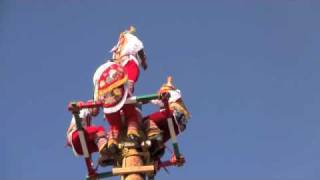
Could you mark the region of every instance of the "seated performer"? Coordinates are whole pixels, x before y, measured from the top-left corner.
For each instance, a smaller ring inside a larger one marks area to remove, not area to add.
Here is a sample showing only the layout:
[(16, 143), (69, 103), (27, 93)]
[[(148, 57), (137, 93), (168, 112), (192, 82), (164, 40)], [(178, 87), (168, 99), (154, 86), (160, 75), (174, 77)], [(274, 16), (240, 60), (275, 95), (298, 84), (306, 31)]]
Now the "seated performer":
[[(106, 155), (106, 149), (108, 140), (107, 139), (104, 128), (101, 126), (95, 126), (91, 124), (92, 118), (93, 117), (98, 116), (96, 115), (100, 112), (98, 108), (88, 108), (80, 110), (79, 116), (81, 120), (81, 123), (84, 129), (85, 138), (87, 145), (88, 151), (90, 154), (95, 152), (99, 152), (100, 154), (100, 161), (108, 157), (104, 156)], [(73, 117), (70, 123), (69, 127), (67, 131), (67, 145), (71, 147), (72, 147), (73, 151), (76, 156), (83, 155), (83, 153), (80, 141), (79, 134), (77, 130), (76, 122), (75, 117)]]
[[(168, 117), (163, 103), (161, 100), (153, 100), (152, 102), (160, 106), (160, 111), (151, 114), (144, 117), (144, 122), (146, 129), (147, 136), (157, 147), (153, 147), (153, 154), (159, 154), (159, 156), (162, 156), (164, 152), (163, 145), (166, 142), (170, 139), (170, 134), (167, 121)], [(168, 101), (169, 101), (170, 114), (172, 115), (174, 128), (177, 135), (186, 129), (187, 122), (190, 117), (190, 114), (187, 109), (183, 102), (180, 90), (175, 87), (172, 83), (172, 77), (170, 76), (167, 81), (167, 83), (162, 86), (159, 91), (160, 94), (165, 93), (169, 93), (170, 96)]]

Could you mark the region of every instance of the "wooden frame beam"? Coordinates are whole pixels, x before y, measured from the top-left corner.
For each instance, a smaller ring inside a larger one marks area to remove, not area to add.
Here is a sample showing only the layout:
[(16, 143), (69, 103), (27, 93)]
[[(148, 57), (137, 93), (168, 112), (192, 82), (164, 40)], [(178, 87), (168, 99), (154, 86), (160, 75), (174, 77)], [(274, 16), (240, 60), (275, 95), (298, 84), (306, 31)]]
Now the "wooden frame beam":
[(154, 165), (149, 165), (147, 166), (138, 166), (134, 167), (118, 168), (113, 168), (112, 170), (112, 174), (116, 176), (119, 175), (123, 175), (133, 173), (153, 173), (155, 172), (155, 168)]

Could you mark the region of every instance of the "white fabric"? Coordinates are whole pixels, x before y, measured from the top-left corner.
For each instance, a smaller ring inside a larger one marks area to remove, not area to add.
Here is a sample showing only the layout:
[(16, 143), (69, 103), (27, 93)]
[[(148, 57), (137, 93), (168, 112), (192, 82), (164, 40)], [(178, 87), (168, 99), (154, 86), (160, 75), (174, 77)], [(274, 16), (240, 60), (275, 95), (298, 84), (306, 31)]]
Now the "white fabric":
[(109, 61), (107, 61), (107, 62), (98, 67), (94, 74), (93, 79), (93, 84), (96, 85), (100, 77), (105, 70), (112, 65), (116, 63)]
[[(123, 66), (127, 64), (129, 60), (133, 60), (139, 67), (139, 61), (136, 57), (137, 53), (142, 49), (144, 48), (142, 41), (136, 36), (130, 33), (125, 33), (124, 35), (126, 40), (127, 40), (126, 44), (124, 46), (121, 51), (120, 57), (127, 58), (123, 60), (122, 65)], [(113, 52), (117, 50), (118, 47), (119, 49), (119, 41), (118, 44), (112, 48), (110, 52)]]
[(162, 101), (158, 99), (154, 99), (150, 101), (151, 103), (159, 106), (159, 107), (163, 107), (164, 105)]
[(143, 45), (142, 41), (141, 41), (134, 35), (129, 33), (125, 33), (125, 36), (127, 40), (127, 42), (125, 46), (122, 50), (122, 54), (121, 55), (137, 54), (138, 52), (139, 51), (144, 48)]
[(182, 97), (181, 95), (181, 91), (178, 89), (174, 90), (170, 90), (169, 92), (170, 94), (169, 103), (175, 102)]
[[(181, 93), (182, 92), (178, 89), (174, 90), (169, 90), (170, 97), (168, 102), (170, 103), (175, 102), (181, 98), (182, 97)], [(154, 99), (154, 100), (149, 101), (153, 104), (157, 105), (161, 107), (165, 106), (164, 105), (162, 101), (158, 99)]]
[(98, 86), (98, 81), (103, 72), (109, 67), (114, 64), (116, 63), (109, 61), (105, 63), (98, 67), (94, 74), (93, 78), (94, 90), (94, 100), (98, 100), (98, 97), (95, 96), (97, 96)]
[[(142, 41), (136, 36), (130, 33), (126, 33), (124, 34), (126, 41), (127, 39), (125, 46), (124, 46), (120, 55), (120, 56), (127, 55), (134, 55), (138, 53), (138, 51), (139, 51), (144, 48)], [(118, 49), (119, 45), (118, 43), (115, 49), (115, 46), (112, 50), (112, 53), (117, 47)]]

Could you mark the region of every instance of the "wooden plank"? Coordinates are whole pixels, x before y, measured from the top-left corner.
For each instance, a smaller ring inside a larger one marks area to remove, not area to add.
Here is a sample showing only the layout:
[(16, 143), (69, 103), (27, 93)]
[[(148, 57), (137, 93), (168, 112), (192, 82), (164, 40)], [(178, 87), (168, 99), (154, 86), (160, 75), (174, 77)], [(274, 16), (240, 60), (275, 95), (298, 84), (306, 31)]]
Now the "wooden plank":
[(152, 173), (156, 170), (155, 169), (154, 165), (149, 165), (147, 166), (138, 166), (134, 167), (118, 168), (113, 168), (112, 171), (113, 175), (122, 175), (132, 173)]

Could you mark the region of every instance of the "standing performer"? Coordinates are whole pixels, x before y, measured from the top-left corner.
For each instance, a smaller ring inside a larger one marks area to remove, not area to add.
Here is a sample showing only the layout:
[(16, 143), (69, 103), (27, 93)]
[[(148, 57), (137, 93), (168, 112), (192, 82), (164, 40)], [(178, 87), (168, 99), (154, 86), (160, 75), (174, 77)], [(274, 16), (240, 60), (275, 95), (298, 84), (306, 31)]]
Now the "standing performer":
[(128, 93), (128, 77), (126, 72), (122, 66), (116, 63), (112, 62), (106, 62), (97, 69), (94, 75), (93, 80), (95, 90), (94, 95), (94, 100), (102, 103), (104, 114), (105, 119), (109, 122), (110, 128), (108, 135), (108, 148), (113, 152), (117, 151), (117, 146), (121, 129), (121, 122), (123, 117), (125, 118), (125, 122), (124, 126), (127, 126), (127, 135), (130, 140), (134, 141), (138, 141), (140, 137), (139, 131), (139, 127), (138, 114), (135, 108), (135, 105), (129, 104), (125, 104), (126, 99), (131, 96)]
[(113, 47), (111, 51), (113, 54), (113, 60), (117, 63), (124, 67), (124, 68), (128, 75), (128, 82), (129, 94), (132, 95), (134, 91), (134, 86), (136, 82), (137, 82), (139, 77), (140, 71), (139, 67), (142, 67), (145, 71), (147, 68), (147, 60), (146, 56), (144, 52), (144, 47), (142, 41), (136, 36), (133, 34), (137, 31), (136, 30), (133, 26), (130, 26), (129, 30), (120, 33), (119, 39), (117, 45)]

